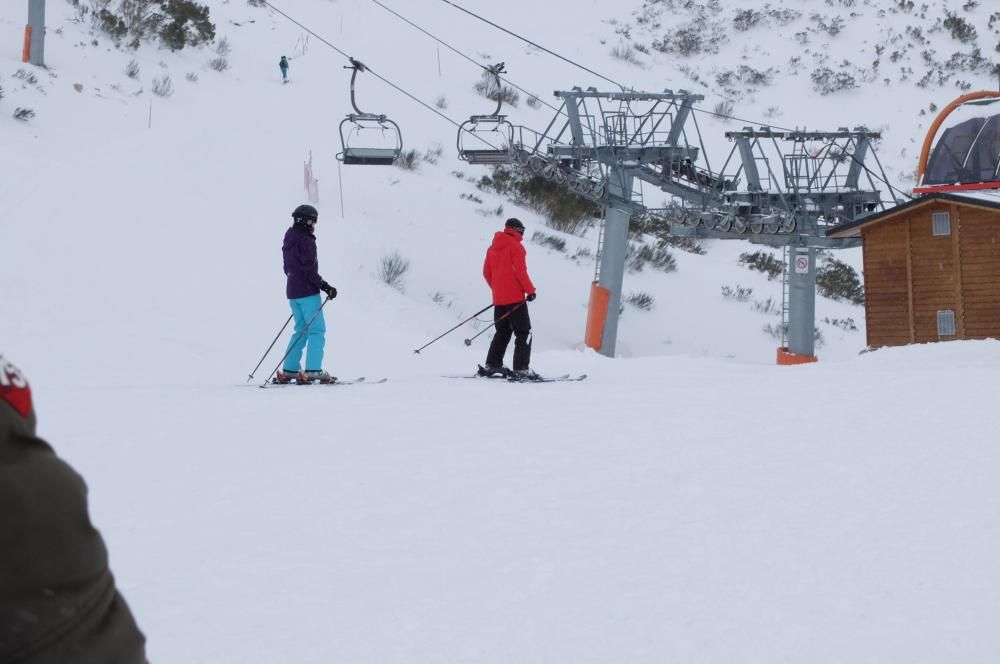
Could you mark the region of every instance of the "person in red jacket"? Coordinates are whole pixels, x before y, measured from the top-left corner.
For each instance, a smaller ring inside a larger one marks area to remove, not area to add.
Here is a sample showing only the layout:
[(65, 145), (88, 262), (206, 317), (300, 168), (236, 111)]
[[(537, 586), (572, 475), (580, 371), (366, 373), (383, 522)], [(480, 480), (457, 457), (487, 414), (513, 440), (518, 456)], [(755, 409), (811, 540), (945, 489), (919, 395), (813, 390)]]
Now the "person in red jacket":
[[(522, 240), (525, 228), (522, 222), (514, 217), (506, 221), (504, 230), (495, 234), (492, 244), (487, 251), (483, 269), (484, 278), (492, 290), (496, 331), (488, 352), (485, 367), (479, 367), (479, 375), (492, 377), (509, 376), (522, 380), (530, 380), (538, 377), (529, 367), (531, 347), (531, 326), (527, 303), (536, 299), (536, 290), (528, 275), (525, 258), (526, 252)], [(512, 335), (516, 336), (512, 372), (503, 366), (503, 360)]]

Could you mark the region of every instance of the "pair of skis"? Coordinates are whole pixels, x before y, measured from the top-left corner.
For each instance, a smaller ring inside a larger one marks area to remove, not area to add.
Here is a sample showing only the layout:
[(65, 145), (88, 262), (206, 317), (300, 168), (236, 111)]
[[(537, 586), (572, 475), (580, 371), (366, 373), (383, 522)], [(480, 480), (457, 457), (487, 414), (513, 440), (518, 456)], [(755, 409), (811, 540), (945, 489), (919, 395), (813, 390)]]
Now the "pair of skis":
[(453, 379), (472, 379), (503, 380), (507, 382), (520, 383), (539, 383), (562, 382), (577, 382), (587, 379), (587, 374), (582, 374), (574, 376), (570, 374), (565, 374), (558, 376), (546, 377), (538, 376), (534, 378), (518, 378), (514, 374), (510, 373), (492, 376), (478, 374), (470, 375), (448, 375), (443, 377)]
[(365, 384), (379, 384), (387, 382), (388, 378), (383, 378), (375, 380), (369, 380), (365, 377), (357, 377), (359, 378), (345, 380), (337, 379), (332, 382), (326, 383), (322, 383), (317, 381), (303, 382), (288, 382), (284, 383), (278, 382), (274, 379), (270, 382), (260, 385), (261, 388), (290, 387), (324, 386), (326, 387), (335, 386)]

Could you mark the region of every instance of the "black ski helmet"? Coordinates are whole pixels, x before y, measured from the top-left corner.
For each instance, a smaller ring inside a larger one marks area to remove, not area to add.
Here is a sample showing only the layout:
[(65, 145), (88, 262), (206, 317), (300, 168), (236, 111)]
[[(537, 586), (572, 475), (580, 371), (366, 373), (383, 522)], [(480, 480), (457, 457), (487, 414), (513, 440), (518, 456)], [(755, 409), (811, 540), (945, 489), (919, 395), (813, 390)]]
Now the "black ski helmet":
[(519, 219), (515, 218), (509, 218), (505, 223), (505, 228), (509, 228), (513, 229), (522, 235), (523, 235), (525, 231), (525, 227)]
[(318, 218), (318, 211), (312, 205), (305, 204), (297, 206), (291, 215), (295, 223), (315, 223)]

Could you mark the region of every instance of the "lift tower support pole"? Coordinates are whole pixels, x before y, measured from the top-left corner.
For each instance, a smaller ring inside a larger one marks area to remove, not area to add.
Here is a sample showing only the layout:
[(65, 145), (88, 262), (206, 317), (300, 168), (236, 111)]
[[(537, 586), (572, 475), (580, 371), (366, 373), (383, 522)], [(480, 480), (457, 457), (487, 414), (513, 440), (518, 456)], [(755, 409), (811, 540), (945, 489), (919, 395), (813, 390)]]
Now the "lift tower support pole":
[(605, 215), (605, 226), (598, 281), (598, 285), (608, 291), (609, 295), (607, 310), (599, 353), (608, 357), (615, 357), (617, 333), (628, 244), (628, 233), (629, 223), (632, 213), (629, 208), (614, 205), (616, 200), (630, 200), (632, 191), (632, 177), (616, 166), (609, 169), (608, 187), (610, 196)]
[(24, 61), (37, 66), (44, 66), (45, 11), (45, 0), (28, 0), (28, 21), (25, 32)]

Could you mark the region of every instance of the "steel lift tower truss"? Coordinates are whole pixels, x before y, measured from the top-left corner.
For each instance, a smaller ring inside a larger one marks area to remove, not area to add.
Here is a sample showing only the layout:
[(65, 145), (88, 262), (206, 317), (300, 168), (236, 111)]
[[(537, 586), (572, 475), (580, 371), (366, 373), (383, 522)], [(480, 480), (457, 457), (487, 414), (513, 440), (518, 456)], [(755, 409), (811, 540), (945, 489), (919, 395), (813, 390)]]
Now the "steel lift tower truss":
[[(507, 156), (491, 163), (512, 163), (602, 206), (605, 212), (595, 285), (591, 297), (591, 321), (597, 304), (602, 311), (599, 340), (587, 338), (603, 355), (614, 356), (627, 251), (629, 218), (644, 214), (665, 224), (671, 234), (702, 238), (737, 239), (788, 249), (786, 273), (788, 295), (787, 352), (810, 359), (814, 354), (816, 249), (858, 246), (858, 239), (826, 239), (825, 229), (885, 208), (865, 158), (875, 154), (871, 144), (881, 136), (862, 128), (824, 132), (776, 132), (766, 127), (726, 133), (733, 146), (721, 170), (711, 169), (693, 107), (705, 97), (682, 90), (657, 93), (633, 91), (602, 92), (577, 88), (554, 93), (563, 104), (543, 133), (516, 125), (499, 153)], [(648, 184), (680, 200), (680, 204), (664, 208), (650, 208), (644, 203), (638, 183)], [(881, 181), (888, 181), (880, 163)]]

